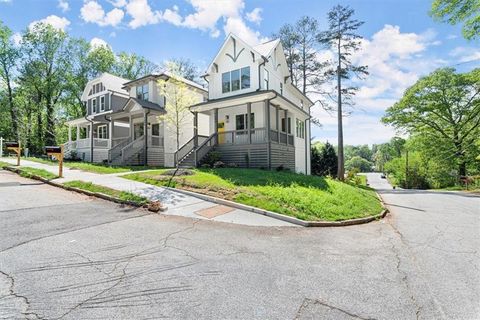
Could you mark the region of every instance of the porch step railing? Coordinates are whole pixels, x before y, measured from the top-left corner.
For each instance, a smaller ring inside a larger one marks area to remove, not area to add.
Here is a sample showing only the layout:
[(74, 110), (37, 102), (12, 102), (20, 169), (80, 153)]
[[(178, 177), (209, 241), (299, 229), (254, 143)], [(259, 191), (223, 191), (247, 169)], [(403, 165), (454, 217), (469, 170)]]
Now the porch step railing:
[(217, 143), (217, 133), (214, 133), (199, 145), (195, 150), (195, 158), (194, 156), (195, 162), (195, 166), (197, 166), (202, 160), (212, 149)]
[(113, 139), (112, 142), (113, 146), (108, 152), (108, 161), (111, 162), (121, 157), (122, 153), (122, 149), (129, 144), (130, 140), (129, 137), (125, 137), (127, 138), (121, 138)]
[(194, 142), (195, 137), (193, 137), (188, 141), (175, 152), (174, 156), (175, 164), (177, 165), (187, 156), (191, 153), (194, 147), (195, 140)]
[(144, 143), (144, 136), (142, 135), (135, 140), (129, 143), (124, 147), (122, 149), (122, 163), (124, 163), (129, 159), (140, 152), (142, 149), (143, 151)]

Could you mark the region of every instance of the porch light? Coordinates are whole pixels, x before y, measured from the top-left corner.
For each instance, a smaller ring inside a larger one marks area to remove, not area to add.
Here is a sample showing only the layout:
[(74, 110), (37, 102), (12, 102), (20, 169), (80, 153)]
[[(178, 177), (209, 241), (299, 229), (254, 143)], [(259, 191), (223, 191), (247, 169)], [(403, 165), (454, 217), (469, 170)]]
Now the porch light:
[(228, 123), (229, 123), (229, 115), (226, 115), (225, 118), (225, 122)]

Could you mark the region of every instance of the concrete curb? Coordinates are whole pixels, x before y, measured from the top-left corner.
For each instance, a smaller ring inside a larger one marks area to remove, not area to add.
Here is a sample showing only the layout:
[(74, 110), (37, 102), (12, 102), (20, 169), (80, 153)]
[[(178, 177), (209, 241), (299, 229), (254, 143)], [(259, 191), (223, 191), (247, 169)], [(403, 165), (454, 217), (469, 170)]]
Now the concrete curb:
[(381, 213), (376, 215), (367, 217), (347, 220), (329, 222), (331, 221), (306, 221), (274, 212), (270, 211), (247, 205), (241, 204), (227, 200), (218, 198), (181, 189), (166, 187), (165, 188), (175, 192), (177, 192), (215, 203), (224, 205), (243, 210), (248, 211), (267, 216), (294, 224), (306, 227), (337, 227), (354, 225), (367, 223), (385, 217), (388, 211), (383, 204), (383, 200), (378, 196), (384, 209)]
[[(49, 185), (61, 188), (65, 190), (71, 191), (103, 199), (104, 200), (111, 201), (116, 203), (123, 204), (139, 208), (140, 207), (144, 207), (149, 205), (140, 205), (134, 202), (124, 200), (111, 196), (102, 193), (92, 192), (85, 190), (73, 187), (66, 186), (62, 184), (58, 183), (52, 181), (39, 176), (34, 175), (30, 175), (29, 178), (40, 181)], [(22, 173), (20, 169), (7, 166), (2, 168), (4, 169), (18, 174)]]

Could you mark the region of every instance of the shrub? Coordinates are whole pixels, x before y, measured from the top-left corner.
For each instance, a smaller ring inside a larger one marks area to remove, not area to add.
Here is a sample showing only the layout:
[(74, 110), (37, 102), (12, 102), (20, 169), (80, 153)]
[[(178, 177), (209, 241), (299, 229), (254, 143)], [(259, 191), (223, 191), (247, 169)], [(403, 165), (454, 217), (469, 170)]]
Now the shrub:
[(283, 165), (284, 164), (281, 165), (276, 168), (276, 171), (284, 171), (285, 169)]
[(359, 156), (355, 156), (345, 162), (345, 166), (346, 170), (351, 170), (355, 168), (359, 170), (359, 172), (370, 172), (372, 171), (373, 163)]
[(238, 164), (234, 163), (229, 163), (228, 162), (227, 167), (231, 168), (235, 168), (239, 167)]
[(202, 160), (203, 164), (208, 164), (211, 168), (216, 162), (220, 161), (221, 156), (220, 152), (216, 151), (211, 151), (213, 152), (208, 153), (206, 157)]
[(213, 168), (223, 168), (225, 167), (225, 163), (221, 161), (217, 161), (213, 164)]
[(358, 168), (354, 168), (354, 169), (348, 171), (347, 174), (347, 181), (355, 183), (355, 178), (356, 178), (358, 173), (360, 172)]

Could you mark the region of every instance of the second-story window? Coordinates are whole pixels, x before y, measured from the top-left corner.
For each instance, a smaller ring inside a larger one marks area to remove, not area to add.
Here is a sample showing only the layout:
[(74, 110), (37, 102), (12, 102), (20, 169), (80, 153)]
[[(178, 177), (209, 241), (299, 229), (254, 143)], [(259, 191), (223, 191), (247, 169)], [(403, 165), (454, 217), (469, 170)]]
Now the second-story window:
[(96, 113), (97, 112), (97, 108), (95, 107), (97, 107), (96, 98), (95, 98), (93, 99), (92, 100), (92, 113)]
[(268, 90), (269, 88), (269, 73), (267, 69), (264, 69), (264, 89)]
[(283, 83), (280, 82), (280, 94), (283, 95)]
[(144, 84), (146, 85), (138, 86), (136, 88), (136, 97), (139, 99), (147, 101), (149, 100), (148, 84)]
[(227, 93), (227, 92), (250, 88), (250, 67), (244, 67), (244, 68), (233, 70), (228, 72), (222, 73), (222, 93)]
[(101, 96), (100, 99), (100, 112), (106, 111), (105, 110), (105, 96)]

